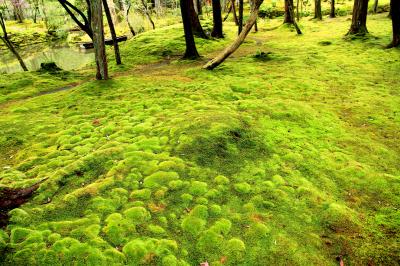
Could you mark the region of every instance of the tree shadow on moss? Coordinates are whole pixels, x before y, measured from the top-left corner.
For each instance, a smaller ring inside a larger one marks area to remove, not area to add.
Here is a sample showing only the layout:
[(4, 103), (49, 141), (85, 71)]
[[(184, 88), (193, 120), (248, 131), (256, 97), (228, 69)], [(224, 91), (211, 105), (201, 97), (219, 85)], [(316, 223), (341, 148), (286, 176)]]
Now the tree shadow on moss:
[(249, 160), (253, 161), (259, 158), (267, 156), (269, 152), (267, 151), (262, 134), (257, 129), (253, 128), (247, 123), (241, 122), (240, 126), (226, 127), (220, 128), (216, 130), (209, 129), (194, 136), (189, 143), (185, 143), (177, 147), (176, 151), (181, 157), (185, 157), (194, 162), (200, 166), (214, 169), (224, 174), (232, 174), (238, 172), (243, 165)]

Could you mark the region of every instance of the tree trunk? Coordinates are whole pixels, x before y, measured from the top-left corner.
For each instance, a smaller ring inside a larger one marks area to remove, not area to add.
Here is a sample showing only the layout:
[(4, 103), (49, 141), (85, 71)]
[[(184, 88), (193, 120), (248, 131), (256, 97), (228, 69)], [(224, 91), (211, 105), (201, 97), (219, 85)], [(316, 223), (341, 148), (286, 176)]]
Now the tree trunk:
[(294, 24), (292, 23), (294, 23), (294, 19), (293, 14), (290, 10), (290, 6), (291, 8), (293, 5), (293, 0), (285, 0), (285, 12), (284, 23)]
[(126, 11), (126, 19), (127, 23), (132, 35), (135, 36), (136, 36), (136, 33), (133, 28), (130, 22), (129, 18), (129, 14), (131, 6), (131, 3), (129, 3), (127, 8)]
[[(153, 30), (155, 29), (155, 25), (150, 15), (150, 12), (147, 6), (147, 1), (145, 0), (143, 0), (141, 1), (143, 6), (144, 12), (150, 23), (151, 23)], [(153, 7), (154, 9), (154, 6)]]
[(198, 15), (202, 15), (202, 5), (201, 0), (196, 0), (197, 12)]
[(105, 48), (104, 31), (103, 19), (102, 10), (102, 0), (90, 0), (91, 23), (91, 27), (93, 32), (93, 41), (95, 52), (95, 58), (97, 69), (96, 79), (101, 80), (101, 79), (108, 80), (108, 70), (106, 54)]
[(331, 18), (335, 18), (336, 17), (335, 10), (335, 0), (331, 0), (331, 4), (330, 15)]
[(355, 34), (360, 35), (364, 35), (368, 33), (367, 26), (366, 26), (368, 7), (368, 0), (355, 0), (354, 3), (352, 18), (352, 22), (351, 26), (347, 35), (353, 35)]
[(263, 0), (255, 0), (255, 4), (254, 7), (246, 24), (243, 28), (243, 30), (239, 35), (234, 42), (215, 58), (207, 63), (207, 64), (202, 67), (205, 69), (211, 70), (213, 69), (222, 63), (227, 58), (233, 53), (237, 50), (244, 41), (257, 19), (260, 6), (262, 4)]
[(188, 1), (186, 0), (180, 0), (180, 2), (181, 14), (183, 23), (184, 31), (186, 46), (186, 50), (184, 55), (183, 58), (188, 59), (195, 59), (199, 57), (199, 55), (197, 51), (194, 39), (190, 15), (191, 15), (190, 8), (190, 2), (194, 3), (192, 1), (192, 0)]
[(109, 26), (111, 35), (113, 42), (114, 50), (115, 54), (116, 64), (119, 65), (121, 64), (121, 60), (118, 42), (117, 40), (117, 36), (115, 31), (114, 24), (112, 18), (112, 16), (109, 9), (108, 2), (107, 0), (103, 0), (103, 3), (104, 9)]
[(0, 36), (0, 38), (14, 55), (17, 59), (19, 62), (21, 66), (24, 71), (28, 71), (28, 70), (24, 62), (21, 57), (17, 51), (14, 47), (11, 41), (9, 40), (5, 23), (3, 16), (3, 15), (0, 11), (0, 25), (3, 32), (3, 36)]
[(373, 13), (377, 13), (378, 5), (378, 0), (375, 0), (374, 2), (373, 9)]
[(321, 4), (321, 0), (315, 0), (315, 13), (314, 18), (320, 20), (322, 20), (322, 15)]
[(201, 38), (208, 39), (208, 38), (203, 29), (201, 25), (200, 21), (196, 12), (194, 8), (194, 5), (193, 0), (185, 0), (189, 3), (187, 4), (189, 13), (189, 18), (191, 21), (192, 31), (194, 35)]
[(391, 0), (390, 3), (392, 21), (393, 39), (391, 43), (388, 47), (388, 48), (399, 47), (400, 45), (400, 2), (397, 0)]
[(231, 3), (229, 7), (228, 11), (224, 19), (222, 20), (225, 21), (228, 19), (229, 15), (232, 12), (233, 13), (235, 25), (237, 26), (239, 25), (238, 20), (236, 13), (235, 0), (231, 0), (230, 3)]
[[(80, 28), (83, 31), (87, 33), (92, 40), (93, 40), (93, 33), (91, 25), (91, 13), (90, 9), (91, 1), (87, 0), (88, 11), (87, 18), (84, 13), (75, 6), (70, 3), (69, 1), (65, 0), (58, 0), (58, 1), (74, 21)], [(75, 13), (76, 13), (80, 16), (83, 21), (82, 23), (81, 20), (76, 17)]]
[(242, 31), (243, 27), (243, 14), (244, 2), (243, 0), (239, 0), (239, 10), (238, 25), (239, 23), (238, 28), (238, 34), (240, 35)]
[(212, 0), (213, 14), (213, 29), (211, 35), (212, 37), (217, 38), (223, 38), (223, 29), (221, 11), (221, 4), (220, 0)]
[(299, 6), (300, 0), (297, 0), (296, 3), (296, 11), (297, 21), (301, 20), (300, 19)]

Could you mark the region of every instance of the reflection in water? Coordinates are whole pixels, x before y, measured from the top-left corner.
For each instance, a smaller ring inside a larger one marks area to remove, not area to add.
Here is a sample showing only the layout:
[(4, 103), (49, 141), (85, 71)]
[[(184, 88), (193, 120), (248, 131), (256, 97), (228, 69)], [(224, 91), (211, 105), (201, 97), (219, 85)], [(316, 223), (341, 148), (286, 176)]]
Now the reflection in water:
[[(60, 68), (64, 70), (68, 70), (79, 69), (92, 62), (94, 62), (94, 55), (93, 50), (85, 50), (76, 48), (68, 47), (58, 47), (48, 48), (39, 52), (31, 51), (34, 50), (32, 47), (27, 50), (21, 49), (20, 53), (30, 71), (35, 71), (40, 69), (40, 64), (44, 62), (55, 62)], [(13, 55), (3, 50), (0, 50), (0, 73), (10, 73), (19, 72), (23, 70)], [(36, 51), (40, 50), (42, 49), (37, 48)]]

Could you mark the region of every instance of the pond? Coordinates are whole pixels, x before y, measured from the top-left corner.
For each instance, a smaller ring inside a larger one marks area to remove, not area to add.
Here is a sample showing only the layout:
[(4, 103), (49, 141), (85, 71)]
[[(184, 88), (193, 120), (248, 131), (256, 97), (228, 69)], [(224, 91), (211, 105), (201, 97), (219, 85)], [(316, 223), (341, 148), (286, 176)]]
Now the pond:
[[(40, 64), (44, 62), (55, 62), (62, 70), (70, 70), (82, 68), (88, 64), (94, 62), (94, 53), (93, 49), (88, 50), (75, 47), (64, 46), (60, 46), (44, 47), (43, 46), (24, 48), (18, 50), (25, 63), (30, 71), (35, 71), (40, 69)], [(8, 51), (4, 50), (0, 50), (0, 73), (10, 73), (21, 72), (22, 69), (15, 57)]]

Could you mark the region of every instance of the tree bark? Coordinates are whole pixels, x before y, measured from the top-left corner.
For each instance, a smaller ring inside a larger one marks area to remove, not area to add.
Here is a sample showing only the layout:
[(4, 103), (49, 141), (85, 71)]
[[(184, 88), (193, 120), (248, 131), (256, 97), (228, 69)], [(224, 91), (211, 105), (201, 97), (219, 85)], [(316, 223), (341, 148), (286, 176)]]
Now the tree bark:
[(192, 28), (190, 15), (191, 15), (189, 2), (193, 3), (192, 0), (189, 1), (185, 0), (180, 0), (180, 2), (181, 14), (183, 23), (185, 39), (186, 46), (186, 50), (184, 55), (183, 58), (188, 59), (195, 59), (199, 57), (196, 47)]
[(111, 13), (109, 9), (108, 2), (107, 0), (103, 0), (103, 3), (104, 9), (108, 23), (110, 30), (111, 35), (113, 42), (114, 50), (115, 54), (116, 64), (119, 65), (122, 63), (121, 60), (118, 42), (117, 40), (117, 36), (115, 31), (114, 24)]
[(237, 26), (239, 25), (238, 18), (236, 12), (235, 0), (231, 0), (230, 2), (231, 2), (230, 8), (228, 13), (224, 19), (224, 21), (226, 21), (229, 15), (229, 12), (232, 12), (234, 17), (234, 21)]
[(390, 3), (392, 21), (393, 39), (391, 43), (388, 47), (388, 48), (399, 47), (400, 45), (400, 2), (397, 0), (391, 0)]
[(203, 14), (202, 11), (202, 4), (201, 0), (196, 0), (197, 12), (198, 15), (202, 15)]
[(322, 20), (322, 15), (321, 4), (321, 0), (315, 0), (315, 13), (314, 18), (320, 20)]
[(212, 0), (213, 14), (213, 29), (211, 35), (212, 37), (217, 38), (223, 38), (223, 28), (222, 21), (221, 8), (221, 4), (220, 0)]
[(104, 38), (104, 30), (102, 10), (102, 0), (90, 0), (91, 23), (91, 27), (93, 32), (93, 41), (95, 52), (95, 58), (97, 69), (96, 79), (101, 80), (101, 79), (106, 80), (108, 79), (108, 70)]
[(239, 0), (239, 10), (238, 25), (239, 23), (238, 28), (238, 34), (240, 35), (242, 31), (243, 27), (243, 16), (244, 2), (243, 0)]
[(294, 19), (293, 14), (290, 10), (290, 6), (293, 6), (293, 0), (285, 0), (285, 12), (284, 23), (294, 24), (292, 23), (294, 23)]
[[(144, 1), (146, 0), (143, 0), (141, 1), (143, 6), (144, 12), (145, 14), (152, 26), (153, 30), (155, 29), (155, 24), (152, 19), (150, 15), (150, 12), (147, 6), (147, 2)], [(154, 6), (153, 7), (154, 9)]]
[[(84, 13), (75, 6), (66, 0), (58, 0), (59, 2), (74, 21), (80, 28), (83, 31), (88, 34), (91, 39), (93, 40), (93, 32), (91, 26), (90, 3), (89, 1), (87, 1), (88, 9), (88, 16), (86, 17)], [(73, 11), (75, 11), (82, 18), (83, 22), (83, 23), (76, 17)]]
[(373, 13), (377, 13), (378, 5), (378, 0), (375, 0), (374, 3), (373, 9)]
[(22, 67), (23, 71), (28, 71), (28, 70), (23, 60), (17, 51), (14, 47), (11, 41), (9, 40), (5, 23), (3, 16), (3, 15), (0, 11), (0, 25), (2, 29), (3, 33), (3, 36), (0, 36), (0, 38), (5, 44), (11, 52), (12, 52), (19, 62), (21, 67)]
[(258, 16), (259, 9), (261, 4), (262, 4), (263, 0), (255, 0), (255, 4), (253, 9), (247, 22), (242, 31), (236, 39), (236, 40), (214, 59), (210, 61), (205, 65), (202, 67), (205, 69), (211, 70), (218, 66), (227, 58), (233, 53), (237, 50), (244, 41), (254, 24)]
[(189, 17), (191, 21), (192, 31), (194, 35), (201, 38), (208, 39), (208, 37), (205, 33), (201, 25), (198, 15), (195, 10), (193, 0), (185, 0), (189, 3), (188, 4)]
[(367, 26), (366, 26), (368, 7), (368, 0), (355, 0), (354, 3), (352, 18), (352, 23), (347, 35), (364, 35), (368, 33)]
[(331, 4), (330, 15), (331, 18), (335, 18), (336, 17), (335, 10), (335, 0), (331, 0)]
[(129, 14), (131, 6), (131, 3), (129, 3), (127, 8), (126, 11), (126, 19), (127, 23), (132, 35), (135, 36), (136, 36), (136, 33), (133, 28), (130, 22), (129, 18)]

